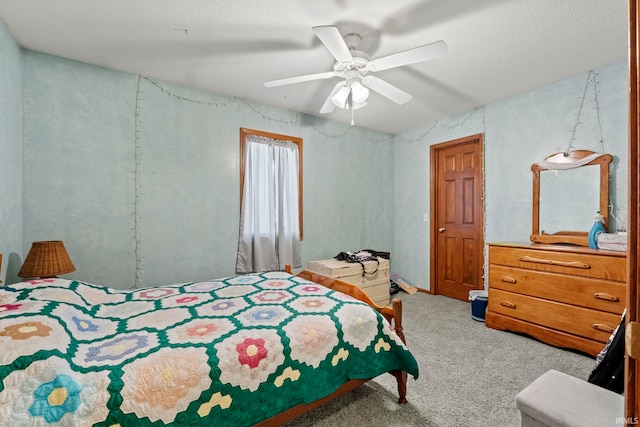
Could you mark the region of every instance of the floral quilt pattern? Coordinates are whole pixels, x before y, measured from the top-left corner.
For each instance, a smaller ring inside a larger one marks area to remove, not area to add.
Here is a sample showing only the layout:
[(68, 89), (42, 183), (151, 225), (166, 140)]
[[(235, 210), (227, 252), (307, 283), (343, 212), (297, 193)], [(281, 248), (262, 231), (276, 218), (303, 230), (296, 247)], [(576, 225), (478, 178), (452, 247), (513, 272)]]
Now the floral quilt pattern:
[(270, 272), (230, 277), (217, 280), (123, 291), (77, 281), (50, 279), (23, 282), (0, 288), (0, 425), (15, 426), (250, 426), (300, 403), (308, 403), (328, 395), (349, 379), (370, 378), (399, 368), (418, 378), (417, 362), (381, 315), (366, 305), (346, 295), (283, 272)]

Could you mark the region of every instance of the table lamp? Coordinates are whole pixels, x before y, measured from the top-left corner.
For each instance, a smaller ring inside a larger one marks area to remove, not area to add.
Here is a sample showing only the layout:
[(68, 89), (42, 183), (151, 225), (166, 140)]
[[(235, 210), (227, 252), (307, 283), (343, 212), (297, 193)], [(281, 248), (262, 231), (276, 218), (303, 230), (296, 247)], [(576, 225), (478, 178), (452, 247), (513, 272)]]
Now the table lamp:
[(75, 267), (70, 258), (62, 241), (38, 241), (33, 243), (31, 248), (17, 276), (25, 278), (50, 278), (75, 271)]

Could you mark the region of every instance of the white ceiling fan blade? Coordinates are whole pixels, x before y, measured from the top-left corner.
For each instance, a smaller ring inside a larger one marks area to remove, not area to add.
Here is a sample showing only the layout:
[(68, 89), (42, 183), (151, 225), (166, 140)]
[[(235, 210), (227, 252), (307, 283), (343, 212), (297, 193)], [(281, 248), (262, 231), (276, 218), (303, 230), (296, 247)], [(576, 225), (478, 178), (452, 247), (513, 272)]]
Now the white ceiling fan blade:
[(353, 60), (353, 57), (350, 52), (348, 47), (336, 26), (317, 26), (312, 28), (312, 29), (316, 35), (322, 42), (338, 62), (349, 62)]
[(343, 87), (346, 85), (346, 81), (341, 81), (336, 84), (331, 92), (325, 101), (322, 107), (319, 112), (321, 114), (327, 114), (333, 112), (336, 107), (331, 98)]
[(273, 80), (263, 82), (266, 87), (273, 87), (303, 82), (322, 79), (328, 79), (337, 75), (334, 71), (299, 76)]
[(437, 58), (446, 55), (448, 51), (448, 47), (444, 41), (439, 41), (407, 50), (401, 52), (376, 59), (368, 62), (367, 69), (371, 71), (379, 71), (402, 66), (409, 65), (428, 60)]
[(373, 90), (395, 102), (401, 105), (407, 102), (412, 99), (412, 96), (400, 89), (374, 76), (369, 75), (362, 80), (362, 84), (367, 87)]

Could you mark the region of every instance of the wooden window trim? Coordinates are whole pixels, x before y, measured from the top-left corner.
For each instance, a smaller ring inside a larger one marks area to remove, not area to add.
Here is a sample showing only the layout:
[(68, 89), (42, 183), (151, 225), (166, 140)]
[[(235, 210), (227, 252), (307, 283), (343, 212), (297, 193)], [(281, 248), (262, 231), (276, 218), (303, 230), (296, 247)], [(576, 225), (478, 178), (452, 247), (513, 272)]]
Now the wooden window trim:
[(299, 228), (300, 240), (303, 239), (303, 164), (303, 139), (301, 138), (285, 135), (261, 131), (245, 128), (240, 128), (240, 204), (242, 203), (243, 197), (245, 162), (245, 155), (246, 139), (248, 135), (260, 136), (277, 140), (283, 140), (291, 142), (297, 145), (298, 149), (298, 173), (299, 213)]

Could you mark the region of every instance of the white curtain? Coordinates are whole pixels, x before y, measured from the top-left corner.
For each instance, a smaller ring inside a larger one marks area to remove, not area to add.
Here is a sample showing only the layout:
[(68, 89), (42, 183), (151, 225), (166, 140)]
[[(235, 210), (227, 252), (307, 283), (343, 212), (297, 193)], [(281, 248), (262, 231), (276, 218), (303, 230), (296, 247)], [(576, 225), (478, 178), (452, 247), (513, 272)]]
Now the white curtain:
[(297, 267), (301, 267), (300, 232), (299, 234), (298, 146), (290, 141), (282, 141), (249, 134), (246, 139), (243, 196), (241, 207), (240, 228), (236, 272), (241, 273), (280, 270), (287, 264)]

